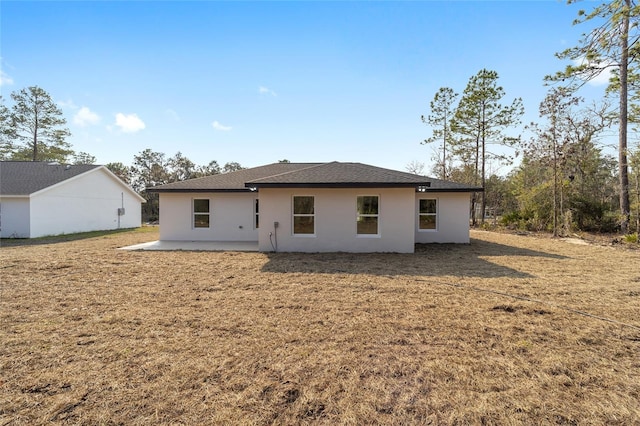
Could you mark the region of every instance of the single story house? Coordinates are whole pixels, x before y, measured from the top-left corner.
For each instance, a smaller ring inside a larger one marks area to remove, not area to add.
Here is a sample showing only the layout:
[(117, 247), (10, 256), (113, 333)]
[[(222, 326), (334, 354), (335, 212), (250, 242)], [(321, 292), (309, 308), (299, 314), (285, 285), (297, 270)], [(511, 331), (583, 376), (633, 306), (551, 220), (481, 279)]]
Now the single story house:
[(312, 252), (386, 252), (413, 253), (415, 243), (469, 243), (470, 194), (481, 188), (358, 163), (331, 162), (327, 163), (278, 163), (153, 187), (146, 190), (159, 193), (160, 241), (257, 241), (259, 251)]
[(141, 204), (145, 200), (104, 166), (96, 165), (67, 165), (45, 162), (1, 161), (0, 166), (0, 237), (5, 238), (29, 238), (91, 231), (141, 227)]

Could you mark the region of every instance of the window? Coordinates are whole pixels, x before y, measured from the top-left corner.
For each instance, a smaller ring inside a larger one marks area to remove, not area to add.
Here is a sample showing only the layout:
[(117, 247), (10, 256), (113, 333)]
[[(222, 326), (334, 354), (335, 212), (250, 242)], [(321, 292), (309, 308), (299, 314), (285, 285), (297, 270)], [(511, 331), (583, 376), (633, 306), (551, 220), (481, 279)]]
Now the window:
[(311, 235), (315, 234), (315, 224), (314, 201), (314, 196), (293, 196), (293, 235)]
[(210, 228), (210, 199), (193, 199), (193, 224), (194, 228)]
[(378, 235), (379, 204), (379, 196), (357, 196), (357, 235)]
[(259, 200), (257, 199), (255, 199), (254, 213), (255, 215), (255, 229), (259, 229)]
[(419, 199), (419, 230), (433, 230), (437, 229), (437, 199)]

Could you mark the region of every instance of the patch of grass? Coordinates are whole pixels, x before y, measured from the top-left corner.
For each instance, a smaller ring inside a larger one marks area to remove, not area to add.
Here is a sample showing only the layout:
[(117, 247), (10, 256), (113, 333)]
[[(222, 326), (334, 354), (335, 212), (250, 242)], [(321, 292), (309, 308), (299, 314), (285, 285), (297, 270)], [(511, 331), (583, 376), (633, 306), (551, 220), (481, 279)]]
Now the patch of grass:
[(8, 247), (30, 245), (55, 244), (56, 243), (74, 241), (108, 236), (132, 232), (145, 234), (157, 232), (157, 226), (144, 226), (132, 229), (126, 229), (105, 230), (68, 234), (64, 234), (27, 239), (5, 238), (0, 239), (0, 246)]
[[(474, 231), (471, 245), (422, 245), (416, 254), (271, 254), (228, 252), (124, 252), (115, 248), (157, 239), (156, 229), (149, 232), (129, 231), (51, 244), (6, 247), (0, 250), (0, 424), (310, 424), (640, 424), (640, 305), (636, 296), (639, 252), (598, 246), (569, 244), (561, 240)], [(617, 321), (616, 323), (576, 314), (576, 310)]]
[(628, 234), (624, 236), (624, 241), (627, 243), (635, 244), (640, 243), (638, 233), (634, 233), (632, 234)]

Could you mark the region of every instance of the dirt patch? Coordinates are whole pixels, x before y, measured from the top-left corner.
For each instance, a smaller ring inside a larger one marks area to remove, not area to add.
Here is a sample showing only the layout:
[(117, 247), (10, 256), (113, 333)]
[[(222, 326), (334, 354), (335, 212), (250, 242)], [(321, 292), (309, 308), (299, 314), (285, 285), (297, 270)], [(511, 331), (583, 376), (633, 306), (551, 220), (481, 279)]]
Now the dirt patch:
[(126, 232), (74, 240), (0, 247), (0, 424), (305, 424), (313, 422), (328, 424), (636, 424), (640, 422), (640, 323), (639, 252), (591, 245), (567, 244), (555, 239), (472, 231), (471, 245), (420, 245), (416, 254), (274, 254), (227, 252), (126, 252), (115, 248), (157, 239), (157, 230), (148, 233)]
[(568, 243), (580, 245), (589, 245), (589, 242), (586, 241), (582, 239), (576, 238), (564, 238), (563, 241)]

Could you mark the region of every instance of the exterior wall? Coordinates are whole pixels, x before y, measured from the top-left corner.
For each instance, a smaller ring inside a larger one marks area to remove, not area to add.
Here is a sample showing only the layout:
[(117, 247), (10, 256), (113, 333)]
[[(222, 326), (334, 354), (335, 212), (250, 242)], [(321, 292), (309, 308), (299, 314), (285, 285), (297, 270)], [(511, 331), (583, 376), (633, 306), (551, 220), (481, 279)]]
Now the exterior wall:
[[(415, 243), (469, 243), (469, 223), (470, 193), (426, 193), (416, 193), (414, 210), (415, 214)], [(419, 200), (424, 198), (437, 199), (436, 230), (420, 230), (418, 224)]]
[[(258, 193), (159, 193), (160, 209), (160, 240), (191, 241), (258, 241), (258, 232), (255, 228), (254, 203)], [(210, 199), (210, 228), (193, 228), (193, 199)]]
[(30, 201), (28, 197), (0, 197), (0, 238), (30, 238), (30, 229), (29, 214)]
[[(100, 230), (107, 230), (123, 228), (132, 228), (141, 226), (141, 203), (139, 198), (133, 193), (120, 181), (102, 169), (96, 169), (87, 173), (65, 181), (61, 183), (31, 195), (31, 211), (30, 226), (32, 238), (49, 235), (53, 235)], [(118, 208), (125, 207), (125, 214), (118, 217)]]
[[(260, 218), (262, 226), (259, 230), (259, 251), (274, 251), (271, 241), (275, 242), (274, 235), (270, 238), (269, 233), (274, 233), (277, 238), (277, 250), (285, 252), (389, 252), (410, 253), (414, 252), (415, 197), (413, 188), (393, 189), (356, 189), (352, 188), (338, 189), (285, 189), (263, 188), (260, 192)], [(361, 195), (379, 195), (379, 236), (356, 236), (356, 197)], [(315, 236), (293, 236), (292, 199), (294, 195), (315, 197)], [(274, 221), (279, 223), (278, 229), (274, 229)]]

